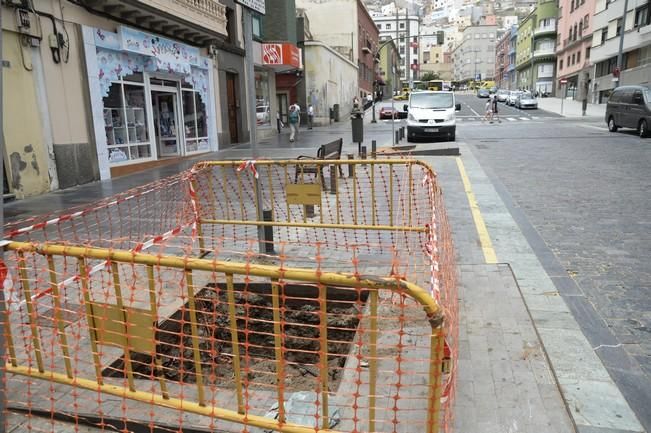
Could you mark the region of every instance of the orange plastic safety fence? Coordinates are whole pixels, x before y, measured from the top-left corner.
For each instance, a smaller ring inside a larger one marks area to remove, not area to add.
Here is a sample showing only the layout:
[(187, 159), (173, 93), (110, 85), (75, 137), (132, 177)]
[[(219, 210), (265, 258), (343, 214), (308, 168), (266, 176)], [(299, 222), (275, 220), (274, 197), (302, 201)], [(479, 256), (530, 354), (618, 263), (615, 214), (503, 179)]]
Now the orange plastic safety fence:
[(305, 161), (204, 162), (185, 173), (64, 214), (35, 218), (5, 225), (5, 318), (7, 412), (3, 415), (6, 425), (19, 431), (154, 431), (260, 431), (312, 432), (322, 430), (345, 432), (426, 432), (451, 431), (457, 346), (456, 267), (442, 193), (430, 168), (413, 160), (373, 160), (342, 163)]

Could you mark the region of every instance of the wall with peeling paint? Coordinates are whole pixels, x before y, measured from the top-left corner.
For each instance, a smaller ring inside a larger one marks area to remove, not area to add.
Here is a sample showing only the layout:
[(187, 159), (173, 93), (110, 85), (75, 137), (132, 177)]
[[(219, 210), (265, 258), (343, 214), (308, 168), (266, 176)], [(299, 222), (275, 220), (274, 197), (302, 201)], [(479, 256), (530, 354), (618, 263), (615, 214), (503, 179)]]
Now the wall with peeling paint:
[(30, 49), (21, 45), (17, 34), (11, 32), (3, 31), (2, 37), (3, 49), (3, 58), (10, 63), (3, 68), (3, 86), (2, 93), (4, 108), (3, 112), (5, 147), (4, 154), (7, 176), (13, 193), (19, 198), (42, 194), (50, 190), (50, 180), (48, 174), (47, 150), (44, 143), (43, 134), (36, 96), (34, 74), (23, 67), (23, 58), (26, 58), (26, 65), (31, 68), (31, 54)]

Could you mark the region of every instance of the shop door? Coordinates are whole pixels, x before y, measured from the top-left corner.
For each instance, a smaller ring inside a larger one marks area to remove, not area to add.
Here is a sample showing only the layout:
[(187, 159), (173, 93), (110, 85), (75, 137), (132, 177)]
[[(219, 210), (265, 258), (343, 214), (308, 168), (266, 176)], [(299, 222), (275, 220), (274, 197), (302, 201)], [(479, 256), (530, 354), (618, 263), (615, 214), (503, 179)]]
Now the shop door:
[(152, 100), (155, 138), (159, 157), (178, 156), (182, 147), (180, 142), (181, 140), (178, 127), (178, 92), (169, 90), (154, 90), (154, 86), (152, 86)]
[(288, 122), (288, 97), (286, 93), (281, 93), (283, 94), (277, 94), (277, 104), (280, 116), (281, 119), (283, 123), (287, 124)]
[(239, 141), (238, 131), (237, 104), (236, 79), (236, 74), (227, 73), (227, 96), (228, 114), (230, 138), (231, 143), (238, 143)]

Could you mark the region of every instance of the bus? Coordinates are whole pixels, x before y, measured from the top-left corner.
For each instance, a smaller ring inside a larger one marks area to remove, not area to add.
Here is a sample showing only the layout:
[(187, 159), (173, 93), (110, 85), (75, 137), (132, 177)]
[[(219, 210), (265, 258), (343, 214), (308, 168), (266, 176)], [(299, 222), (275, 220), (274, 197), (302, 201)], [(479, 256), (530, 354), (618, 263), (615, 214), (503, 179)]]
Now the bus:
[(440, 91), (444, 90), (444, 81), (442, 80), (429, 80), (427, 84), (427, 90), (434, 91)]
[(419, 80), (415, 80), (413, 81), (412, 82), (412, 90), (428, 90), (427, 83), (424, 82)]

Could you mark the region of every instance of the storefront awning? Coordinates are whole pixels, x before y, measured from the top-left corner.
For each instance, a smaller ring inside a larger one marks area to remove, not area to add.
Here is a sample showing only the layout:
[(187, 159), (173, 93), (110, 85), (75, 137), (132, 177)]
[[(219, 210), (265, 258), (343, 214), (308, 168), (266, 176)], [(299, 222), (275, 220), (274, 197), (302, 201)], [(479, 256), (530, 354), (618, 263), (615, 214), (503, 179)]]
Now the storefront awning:
[(302, 69), (301, 50), (293, 44), (289, 43), (262, 43), (262, 64), (273, 69), (277, 72), (287, 71), (297, 69)]

